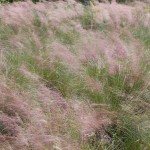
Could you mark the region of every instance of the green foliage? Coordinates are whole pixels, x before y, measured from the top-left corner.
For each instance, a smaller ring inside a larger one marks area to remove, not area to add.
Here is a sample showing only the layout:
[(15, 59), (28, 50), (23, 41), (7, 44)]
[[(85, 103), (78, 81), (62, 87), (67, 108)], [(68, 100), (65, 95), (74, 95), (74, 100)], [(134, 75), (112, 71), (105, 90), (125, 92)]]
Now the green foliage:
[[(40, 40), (40, 43), (41, 41), (44, 46), (49, 38), (50, 41), (52, 39), (49, 37), (48, 36), (49, 32), (48, 34), (48, 29), (46, 25), (47, 24), (42, 23), (36, 11), (34, 11), (34, 15), (33, 24), (35, 28), (34, 28), (36, 33), (38, 36)], [(29, 27), (29, 30), (26, 32), (31, 32)]]
[(57, 28), (54, 28), (53, 31), (57, 39), (59, 39), (63, 44), (72, 45), (76, 43), (79, 39), (79, 33), (78, 32), (74, 30), (70, 30), (66, 32), (63, 31)]
[(88, 142), (90, 142), (88, 144), (84, 144), (81, 148), (81, 150), (105, 150), (102, 145), (101, 142), (97, 141), (97, 140), (94, 135)]
[(90, 8), (91, 7), (85, 7), (84, 11), (84, 15), (80, 17), (80, 20), (82, 25), (84, 29), (93, 29), (97, 28), (97, 23), (96, 23), (94, 18), (94, 14)]
[[(27, 88), (30, 86), (30, 80), (23, 75), (22, 75), (20, 71), (21, 65), (26, 65), (31, 72), (40, 76), (44, 81), (46, 85), (50, 88), (56, 88), (61, 92), (64, 97), (68, 96), (72, 93), (73, 89), (73, 83), (72, 83), (75, 78), (75, 77), (72, 73), (68, 72), (67, 68), (62, 64), (58, 62), (53, 65), (55, 65), (53, 69), (43, 66), (45, 65), (38, 66), (34, 58), (26, 53), (20, 53), (22, 54), (14, 53), (9, 53), (8, 57), (7, 58), (7, 63), (9, 67), (6, 72), (7, 72), (9, 78), (16, 81), (16, 83), (22, 87)], [(47, 61), (49, 61), (48, 59)]]
[[(106, 149), (109, 150), (132, 150), (140, 150), (145, 148), (149, 150), (149, 146), (147, 141), (141, 136), (142, 132), (139, 128), (138, 124), (134, 123), (139, 119), (136, 118), (138, 117), (133, 115), (133, 112), (128, 114), (127, 116), (128, 112), (123, 112), (123, 107), (126, 107), (126, 105), (122, 105), (122, 103), (128, 104), (128, 98), (125, 96), (130, 96), (134, 97), (133, 99), (138, 97), (140, 91), (144, 89), (145, 92), (146, 90), (144, 86), (144, 79), (147, 73), (147, 72), (144, 71), (144, 67), (146, 67), (148, 71), (147, 65), (141, 66), (140, 71), (141, 71), (140, 75), (135, 81), (132, 86), (129, 84), (127, 78), (132, 78), (132, 75), (130, 76), (131, 71), (128, 63), (126, 67), (125, 65), (123, 71), (116, 72), (115, 74), (109, 74), (107, 65), (104, 65), (100, 67), (97, 62), (91, 62), (86, 65), (86, 71), (89, 76), (95, 79), (100, 81), (103, 86), (103, 92), (99, 91), (95, 92), (89, 90), (87, 96), (92, 100), (95, 102), (100, 103), (106, 103), (110, 104), (112, 110), (118, 111), (117, 112), (121, 115), (118, 115), (118, 118), (115, 124), (110, 126), (107, 130), (106, 128), (106, 133), (110, 136), (111, 140), (111, 144), (108, 144)], [(96, 146), (101, 144), (101, 140), (99, 139), (94, 139), (95, 142), (92, 147), (96, 147)], [(135, 100), (133, 103), (134, 107), (136, 102)], [(91, 140), (94, 138), (93, 136)], [(144, 95), (147, 97), (145, 94)], [(86, 148), (89, 149), (91, 148)]]
[(102, 32), (106, 34), (109, 32), (111, 32), (111, 30), (112, 30), (110, 25), (105, 21), (104, 21), (96, 26), (99, 26), (97, 27), (98, 31)]
[(12, 0), (0, 0), (0, 3), (12, 3), (14, 1)]
[(115, 0), (119, 3), (123, 3), (132, 2), (135, 0)]
[(33, 3), (35, 3), (39, 2), (39, 0), (32, 0)]
[[(106, 127), (105, 130), (105, 135), (108, 139), (109, 140), (108, 144), (107, 141), (105, 144), (101, 142), (101, 131), (97, 130), (95, 134), (91, 137), (90, 138), (87, 145), (83, 145), (83, 150), (93, 150), (97, 149), (102, 150), (106, 149), (107, 150), (140, 150), (144, 149), (149, 150), (150, 146), (149, 144), (149, 140), (147, 140), (143, 137), (141, 133), (142, 133), (141, 128), (140, 129), (137, 123), (136, 125), (136, 118), (133, 117), (132, 114), (126, 113), (128, 112), (119, 111), (119, 113), (117, 116), (117, 118), (113, 118), (113, 123)], [(146, 136), (149, 137), (149, 135)]]
[(17, 34), (17, 30), (16, 29), (14, 26), (9, 25), (5, 24), (7, 25), (1, 24), (1, 21), (0, 23), (0, 40), (4, 43), (11, 37), (16, 34)]
[(107, 129), (106, 133), (110, 136), (112, 140), (110, 145), (107, 146), (107, 149), (122, 150), (140, 150), (145, 148), (147, 149), (149, 148), (147, 144), (147, 143), (144, 142), (142, 137), (141, 136), (140, 132), (141, 132), (137, 125), (135, 125), (134, 121), (128, 113), (122, 113), (118, 116), (119, 118), (118, 123), (113, 125), (110, 125)]
[(103, 89), (103, 93), (88, 92), (88, 97), (89, 95), (91, 99), (99, 103), (101, 102), (105, 102), (113, 104), (112, 105), (113, 109), (119, 108), (120, 101), (120, 97), (117, 95), (117, 91), (123, 92), (121, 91), (126, 89), (123, 88), (125, 88), (122, 81), (125, 79), (123, 79), (124, 77), (120, 75), (122, 74), (109, 75), (108, 70), (106, 66), (102, 68), (98, 68), (98, 65), (95, 61), (94, 63), (90, 63), (87, 67), (87, 74), (91, 77), (96, 79), (100, 81), (104, 87)]
[[(110, 74), (109, 71), (108, 66), (106, 65), (100, 67), (97, 62), (89, 62), (86, 67), (86, 74), (90, 76), (92, 78), (97, 80), (101, 83), (103, 87), (103, 91), (92, 91), (88, 89), (86, 89), (86, 91), (88, 98), (98, 103), (110, 103), (113, 110), (118, 110), (121, 108), (120, 106), (123, 100), (124, 101), (126, 98), (122, 95), (128, 95), (136, 93), (136, 91), (140, 91), (144, 86), (144, 80), (145, 73), (141, 74), (140, 76), (136, 78), (134, 83), (131, 86), (129, 83), (128, 79), (132, 78), (132, 76), (130, 68), (125, 65), (124, 66), (124, 70), (117, 72), (114, 74)], [(143, 72), (143, 70), (140, 71)]]
[(92, 7), (87, 6), (84, 8), (84, 12), (83, 17), (82, 15), (79, 19), (83, 27), (83, 28), (88, 30), (89, 29), (96, 30), (101, 32), (106, 33), (109, 31), (111, 31), (111, 27), (110, 26), (107, 22), (107, 21), (104, 20), (103, 22), (99, 23), (96, 22), (95, 14), (91, 8)]
[(6, 75), (8, 76), (6, 77), (16, 82), (20, 87), (27, 88), (31, 85), (31, 81), (20, 72), (20, 68), (23, 63), (25, 63), (25, 61), (31, 59), (31, 57), (25, 53), (19, 54), (15, 52), (11, 53), (9, 52), (7, 55), (7, 64), (8, 66), (6, 70), (4, 70)]
[(90, 1), (92, 0), (79, 0), (81, 3), (87, 6), (88, 5), (90, 5)]
[(133, 31), (133, 35), (137, 38), (143, 42), (146, 48), (150, 48), (150, 29), (148, 27), (140, 26), (139, 27), (134, 29)]
[[(141, 91), (145, 90), (144, 87), (144, 81), (145, 77), (148, 72), (148, 66), (143, 63), (140, 67), (139, 74), (140, 74), (131, 86), (130, 83), (127, 79), (133, 78), (132, 75), (132, 71), (130, 67), (129, 68), (130, 64), (124, 65), (124, 69), (113, 74), (109, 74), (109, 67), (106, 63), (102, 66), (96, 61), (91, 61), (80, 67), (83, 68), (76, 73), (69, 70), (67, 66), (64, 65), (62, 61), (57, 59), (53, 63), (47, 55), (46, 51), (48, 46), (49, 51), (49, 38), (48, 32), (49, 28), (41, 22), (37, 15), (34, 17), (32, 29), (28, 28), (29, 29), (23, 31), (22, 36), (26, 35), (28, 39), (27, 41), (22, 41), (24, 49), (16, 49), (9, 47), (9, 40), (12, 35), (16, 35), (18, 33), (15, 27), (7, 25), (0, 25), (0, 40), (5, 48), (6, 56), (6, 67), (3, 71), (6, 78), (12, 81), (18, 85), (16, 86), (22, 87), (25, 89), (29, 88), (32, 84), (33, 81), (24, 75), (20, 70), (22, 66), (25, 66), (30, 73), (38, 75), (41, 83), (46, 85), (49, 88), (58, 90), (65, 98), (76, 97), (82, 99), (86, 99), (91, 100), (91, 102), (103, 104), (104, 103), (109, 104), (110, 107), (107, 109), (115, 111), (120, 114), (117, 119), (117, 122), (106, 129), (106, 133), (110, 136), (110, 144), (104, 146), (101, 140), (94, 135), (82, 148), (84, 150), (102, 150), (107, 148), (109, 150), (141, 150), (148, 147), (149, 140), (144, 141), (142, 137), (142, 133), (138, 127), (138, 122), (136, 125), (136, 118), (134, 114), (132, 114), (132, 117), (123, 114), (123, 111), (128, 103), (128, 97), (133, 97), (129, 99), (136, 102), (137, 97), (145, 100), (145, 102), (149, 101), (149, 91), (145, 94), (141, 94)], [(66, 32), (65, 32), (58, 28), (51, 28), (54, 34), (53, 40), (56, 40), (69, 47), (76, 44), (76, 43), (80, 38), (79, 34), (76, 30), (70, 29)], [(80, 19), (82, 24), (85, 29), (95, 29), (104, 32), (108, 31), (109, 27), (104, 23), (100, 24), (96, 24), (94, 19), (94, 15), (89, 8), (85, 8), (85, 13)], [(150, 48), (150, 33), (148, 28), (144, 27), (141, 27), (133, 31), (133, 35), (138, 39), (144, 43), (146, 49)], [(95, 91), (86, 85), (86, 81), (85, 81), (88, 77), (101, 83), (102, 87), (102, 91)], [(79, 130), (75, 126), (71, 124), (67, 132), (68, 132), (71, 139), (75, 140), (79, 140), (80, 138)], [(44, 48), (40, 49), (36, 44), (29, 31), (35, 32), (39, 38), (40, 42), (42, 43)], [(124, 40), (126, 40), (127, 35), (123, 33)], [(0, 123), (0, 133), (2, 129), (3, 131), (3, 127)], [(106, 62), (105, 58), (102, 62)], [(21, 28), (19, 32), (22, 32)], [(135, 117), (135, 120), (131, 119)], [(148, 137), (149, 135), (145, 136)]]
[(55, 87), (61, 92), (64, 97), (67, 97), (72, 94), (73, 90), (73, 82), (75, 79), (75, 78), (74, 74), (73, 74), (67, 70), (67, 68), (62, 64), (58, 62), (54, 66), (55, 69), (41, 68), (37, 70), (39, 75), (41, 75), (44, 80), (45, 78), (47, 86), (51, 88), (52, 87), (54, 86)]
[[(22, 0), (0, 0), (0, 3), (11, 3), (20, 1), (24, 1)], [(39, 2), (39, 0), (32, 0), (33, 3), (35, 3)]]

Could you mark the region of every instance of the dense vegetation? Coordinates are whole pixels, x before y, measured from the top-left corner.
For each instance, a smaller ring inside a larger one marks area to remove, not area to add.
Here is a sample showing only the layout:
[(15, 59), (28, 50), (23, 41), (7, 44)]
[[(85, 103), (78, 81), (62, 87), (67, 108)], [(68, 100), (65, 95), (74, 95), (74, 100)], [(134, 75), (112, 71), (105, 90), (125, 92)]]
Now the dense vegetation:
[[(24, 1), (22, 0), (0, 0), (0, 3), (11, 3), (20, 1)], [(85, 5), (90, 5), (90, 0), (78, 0)], [(133, 0), (116, 0), (116, 2), (120, 3), (133, 2)], [(32, 0), (32, 2), (37, 3), (35, 2), (39, 2), (39, 0)], [(111, 0), (108, 1), (111, 2)], [(54, 0), (52, 0), (52, 1), (53, 1)]]
[[(78, 3), (60, 2), (43, 4), (39, 3), (35, 5), (29, 2), (18, 3), (1, 6), (5, 8), (0, 11), (1, 18), (0, 23), (0, 77), (1, 81), (0, 86), (0, 149), (9, 150), (50, 150), (48, 149), (56, 150), (60, 149), (67, 150), (150, 150), (150, 86), (149, 82), (150, 78), (149, 74), (150, 70), (149, 58), (150, 54), (150, 29), (146, 19), (149, 12), (149, 7), (143, 2), (144, 7), (140, 9), (136, 6), (127, 6), (119, 4), (113, 5), (105, 4), (91, 7), (89, 6), (84, 7)], [(122, 3), (127, 1), (118, 1)]]

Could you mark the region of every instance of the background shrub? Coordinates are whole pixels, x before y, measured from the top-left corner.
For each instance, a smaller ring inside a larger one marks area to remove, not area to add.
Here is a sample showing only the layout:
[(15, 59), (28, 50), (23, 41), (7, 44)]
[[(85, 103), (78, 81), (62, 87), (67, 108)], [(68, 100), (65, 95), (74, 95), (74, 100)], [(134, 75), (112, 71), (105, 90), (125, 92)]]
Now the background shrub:
[[(0, 3), (11, 3), (19, 1), (24, 1), (22, 0), (0, 0)], [(39, 2), (39, 0), (32, 0), (33, 3)]]

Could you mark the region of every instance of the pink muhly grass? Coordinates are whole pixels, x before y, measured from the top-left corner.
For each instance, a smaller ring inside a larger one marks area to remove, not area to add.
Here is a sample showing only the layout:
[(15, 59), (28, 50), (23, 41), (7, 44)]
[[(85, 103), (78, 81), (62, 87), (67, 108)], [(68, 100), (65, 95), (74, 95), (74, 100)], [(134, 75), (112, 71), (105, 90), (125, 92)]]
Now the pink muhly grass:
[(29, 143), (30, 147), (31, 147), (35, 150), (42, 150), (46, 148), (47, 146), (49, 149), (53, 149), (55, 143), (57, 143), (61, 142), (61, 139), (55, 136), (47, 135), (35, 135), (31, 134), (28, 140), (29, 140)]
[(92, 92), (96, 92), (101, 93), (103, 89), (102, 86), (99, 81), (98, 81), (94, 79), (91, 78), (87, 79), (87, 85), (91, 90)]
[[(97, 34), (91, 34), (89, 38), (87, 34), (83, 34), (82, 36), (84, 36), (83, 38), (84, 40), (83, 39), (81, 47), (78, 50), (78, 54), (81, 62), (85, 63), (91, 61), (98, 61), (98, 58), (99, 60), (101, 54), (105, 51), (106, 46), (105, 43), (106, 43), (101, 37), (97, 37)], [(84, 37), (88, 37), (85, 39)]]
[(133, 9), (132, 7), (124, 5), (120, 5), (119, 4), (115, 5), (111, 5), (107, 7), (109, 7), (108, 10), (113, 21), (116, 26), (120, 25), (122, 23), (122, 19), (126, 19), (128, 22), (132, 24), (134, 22)]
[(68, 105), (66, 101), (61, 94), (57, 91), (52, 89), (53, 90), (51, 90), (44, 86), (40, 86), (39, 89), (39, 96), (42, 101), (41, 101), (43, 104), (43, 108), (44, 106), (45, 111), (51, 109), (51, 107), (54, 107), (52, 106), (59, 108), (65, 109), (69, 106)]
[(75, 5), (70, 3), (70, 5), (69, 5), (70, 7), (67, 7), (67, 3), (65, 2), (57, 2), (56, 4), (57, 8), (55, 7), (57, 9), (55, 9), (50, 12), (48, 12), (48, 20), (51, 21), (54, 26), (59, 25), (59, 23), (63, 21), (64, 20), (68, 19), (72, 19), (78, 16), (83, 14), (83, 6), (81, 4), (77, 4)]
[(61, 133), (62, 132), (67, 132), (66, 123), (66, 121), (65, 121), (69, 112), (68, 107), (68, 105), (64, 98), (60, 95), (57, 91), (51, 90), (43, 85), (40, 85), (38, 89), (38, 95), (39, 102), (41, 107), (35, 109), (30, 112), (32, 112), (31, 115), (32, 115), (31, 119), (31, 123), (27, 130), (27, 137), (29, 142), (28, 142), (31, 147), (36, 150), (44, 149), (45, 147), (52, 148), (56, 146), (57, 144), (61, 147), (65, 144), (66, 137), (64, 137), (65, 139), (62, 140)]
[(127, 56), (127, 52), (125, 43), (120, 39), (122, 38), (120, 38), (118, 33), (114, 33), (112, 36), (113, 39), (115, 39), (114, 42), (115, 45), (114, 52), (113, 56), (120, 58), (126, 58)]
[(80, 59), (82, 63), (86, 63), (92, 61), (98, 61), (99, 57), (97, 52), (93, 50), (89, 50), (91, 51), (85, 51), (80, 54)]
[(78, 70), (80, 67), (80, 65), (76, 56), (72, 53), (71, 53), (69, 49), (63, 45), (57, 42), (55, 42), (51, 44), (51, 48), (54, 50), (49, 52), (49, 56), (53, 61), (57, 60), (57, 59), (62, 61), (65, 65), (70, 66), (68, 67), (72, 70)]
[(1, 124), (0, 132), (1, 134), (7, 137), (14, 137), (15, 138), (19, 132), (19, 128), (18, 124), (19, 124), (17, 120), (15, 118), (11, 117), (8, 116), (2, 113), (0, 115), (0, 126)]
[(0, 103), (0, 107), (3, 112), (4, 113), (10, 116), (14, 116), (18, 115), (23, 121), (28, 120), (28, 119), (30, 115), (29, 111), (30, 109), (28, 105), (24, 100), (23, 97), (19, 96), (15, 93), (14, 93), (9, 89), (6, 87), (2, 85), (0, 85), (0, 91), (1, 95), (0, 97), (1, 99)]
[(114, 24), (117, 27), (119, 27), (121, 24), (123, 20), (127, 20), (130, 24), (134, 23), (135, 18), (134, 20), (133, 9), (134, 11), (133, 7), (119, 4), (100, 4), (96, 5), (94, 9), (95, 9), (97, 13), (96, 16), (96, 17), (99, 22), (106, 21), (110, 23), (110, 24)]
[(29, 79), (30, 79), (35, 82), (39, 82), (40, 78), (37, 74), (32, 73), (27, 69), (26, 65), (22, 65), (20, 69), (20, 73), (22, 74)]
[[(29, 20), (32, 18), (31, 7), (31, 3), (14, 3), (13, 5), (9, 5), (4, 7), (3, 10), (0, 11), (1, 16), (2, 14), (3, 19), (6, 23), (11, 24), (19, 25), (23, 23), (28, 23), (32, 20)], [(23, 4), (25, 5), (22, 5)]]
[[(109, 118), (104, 115), (106, 114), (101, 115), (92, 109), (87, 103), (76, 101), (75, 100), (72, 104), (72, 108), (73, 108), (76, 114), (76, 118), (79, 123), (80, 127), (80, 131), (82, 139), (84, 140), (86, 139), (94, 133), (92, 132), (94, 132), (98, 129), (103, 128), (101, 127), (106, 126), (112, 122), (108, 119)], [(98, 116), (99, 114), (99, 118)]]

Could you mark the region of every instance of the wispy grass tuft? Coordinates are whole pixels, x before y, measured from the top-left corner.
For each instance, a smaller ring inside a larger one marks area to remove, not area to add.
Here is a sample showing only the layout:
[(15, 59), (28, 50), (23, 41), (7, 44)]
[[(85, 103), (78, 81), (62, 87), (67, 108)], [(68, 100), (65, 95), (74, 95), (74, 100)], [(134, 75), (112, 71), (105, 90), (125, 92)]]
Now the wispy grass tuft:
[(20, 53), (15, 52), (11, 53), (12, 52), (9, 52), (6, 57), (7, 57), (7, 68), (4, 69), (4, 73), (8, 79), (12, 80), (21, 87), (26, 88), (28, 88), (29, 87), (31, 83), (30, 79), (29, 79), (22, 74), (20, 70), (22, 64), (23, 66), (24, 62), (25, 64), (27, 60), (31, 59), (31, 58), (28, 54), (24, 53), (18, 54)]
[(133, 118), (127, 113), (123, 113), (119, 115), (119, 119), (117, 124), (114, 124), (114, 125), (107, 128), (107, 132), (106, 133), (110, 136), (112, 140), (110, 145), (107, 146), (107, 148), (108, 150), (110, 149), (119, 150), (117, 149), (124, 150), (140, 150), (144, 148), (148, 148), (149, 149), (148, 143), (145, 143), (142, 138), (140, 132), (141, 132), (139, 128), (135, 124), (135, 122)]
[(94, 14), (89, 6), (86, 6), (84, 10), (84, 12), (83, 16), (82, 16), (79, 18), (82, 25), (84, 29), (97, 29), (98, 28), (98, 24), (96, 23)]
[[(84, 10), (84, 13), (79, 16), (73, 13), (70, 15), (78, 19), (73, 21), (71, 27), (69, 21), (59, 20), (60, 19), (70, 17), (65, 14), (65, 9), (71, 12), (72, 7), (66, 8), (66, 3), (58, 2), (58, 6), (65, 6), (56, 8), (52, 2), (50, 6), (45, 6), (45, 3), (35, 5), (31, 7), (32, 4), (21, 3), (12, 8), (25, 8), (39, 9), (38, 12), (35, 11), (32, 19), (28, 22), (31, 26), (23, 25), (22, 28), (18, 18), (15, 22), (19, 27), (0, 22), (0, 50), (1, 54), (4, 59), (0, 72), (5, 80), (8, 87), (10, 86), (9, 81), (11, 82), (11, 88), (2, 88), (0, 83), (0, 111), (6, 115), (4, 119), (0, 117), (0, 132), (4, 135), (9, 134), (13, 131), (4, 129), (8, 124), (13, 125), (12, 119), (15, 119), (15, 124), (22, 132), (26, 138), (13, 134), (12, 137), (18, 138), (20, 144), (20, 139), (25, 139), (25, 143), (20, 149), (26, 149), (24, 146), (31, 149), (72, 149), (95, 150), (140, 150), (149, 149), (149, 97), (150, 90), (148, 81), (149, 77), (149, 63), (150, 33), (148, 27), (140, 26), (136, 26), (132, 32), (127, 30), (132, 26), (125, 26), (132, 22), (131, 9), (127, 6), (119, 4), (109, 6), (112, 10), (108, 11), (109, 18), (107, 22), (97, 23), (95, 15), (96, 11), (94, 13), (88, 5)], [(50, 13), (45, 15), (49, 8), (61, 10), (56, 13), (57, 18), (63, 26), (52, 26), (53, 18)], [(137, 47), (141, 50), (139, 56), (132, 51), (126, 54), (126, 45), (133, 48)], [(122, 24), (122, 27), (119, 25), (122, 17), (126, 16), (130, 21)], [(117, 30), (121, 35), (116, 37), (112, 41), (111, 37)], [(105, 9), (107, 15), (107, 4), (97, 5)], [(110, 14), (114, 7), (116, 10), (112, 16)], [(60, 12), (64, 12), (64, 16), (59, 18)], [(111, 24), (111, 20), (117, 26), (117, 29)], [(133, 37), (129, 38), (128, 34), (133, 33)], [(23, 123), (17, 122), (20, 117)], [(22, 95), (26, 99), (21, 98), (17, 95)], [(84, 7), (79, 5), (79, 9)], [(101, 58), (99, 53), (103, 53)], [(12, 93), (16, 90), (17, 94)], [(75, 3), (73, 7), (79, 4)], [(105, 33), (109, 33), (108, 37)], [(120, 53), (123, 57), (119, 57)], [(71, 146), (67, 143), (71, 142)], [(135, 60), (132, 60), (132, 55)], [(38, 85), (35, 89), (35, 84)], [(30, 120), (28, 122), (23, 120)], [(23, 12), (20, 16), (23, 16)]]
[(150, 49), (150, 29), (148, 27), (140, 26), (136, 28), (133, 30), (133, 35), (144, 43), (144, 46), (149, 49)]
[(56, 28), (54, 28), (53, 31), (57, 39), (61, 41), (59, 42), (63, 42), (61, 43), (68, 45), (72, 45), (76, 43), (79, 39), (79, 37), (80, 37), (78, 32), (73, 29), (74, 30), (70, 30), (66, 32), (65, 32), (60, 29)]

